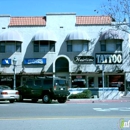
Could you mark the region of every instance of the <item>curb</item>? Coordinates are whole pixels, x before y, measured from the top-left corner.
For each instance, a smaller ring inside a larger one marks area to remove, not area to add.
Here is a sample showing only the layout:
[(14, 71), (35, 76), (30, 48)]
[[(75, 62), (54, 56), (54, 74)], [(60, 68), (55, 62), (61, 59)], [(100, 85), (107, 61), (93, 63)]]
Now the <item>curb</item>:
[(116, 103), (121, 102), (130, 102), (130, 98), (129, 100), (122, 99), (124, 100), (121, 99), (117, 99), (111, 100), (108, 99), (106, 100), (102, 100), (96, 99), (98, 100), (92, 99), (69, 99), (68, 98), (67, 103), (114, 103), (118, 102)]

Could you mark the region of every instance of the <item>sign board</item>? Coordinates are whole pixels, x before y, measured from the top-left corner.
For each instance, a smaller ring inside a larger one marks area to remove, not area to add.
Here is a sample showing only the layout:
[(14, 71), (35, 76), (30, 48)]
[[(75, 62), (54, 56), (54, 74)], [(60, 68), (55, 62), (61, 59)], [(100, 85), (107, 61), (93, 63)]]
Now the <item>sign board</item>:
[(75, 56), (74, 58), (74, 62), (77, 63), (81, 63), (82, 64), (86, 63), (90, 63), (94, 62), (94, 57), (92, 56)]
[(11, 59), (2, 59), (2, 65), (11, 65)]
[(96, 53), (95, 57), (96, 61), (96, 64), (122, 64), (123, 60), (122, 53)]
[(27, 58), (29, 59), (24, 59), (24, 64), (28, 65), (32, 64), (36, 65), (34, 64), (46, 64), (46, 58)]

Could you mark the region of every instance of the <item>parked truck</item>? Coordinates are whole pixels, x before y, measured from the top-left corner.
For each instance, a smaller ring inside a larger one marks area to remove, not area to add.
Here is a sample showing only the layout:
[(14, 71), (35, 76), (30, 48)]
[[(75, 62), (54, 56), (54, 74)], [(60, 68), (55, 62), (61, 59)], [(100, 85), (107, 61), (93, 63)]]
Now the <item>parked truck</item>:
[(19, 94), (20, 96), (19, 101), (23, 101), (23, 99), (32, 99), (33, 102), (37, 102), (40, 99), (42, 99), (42, 102), (45, 103), (50, 103), (53, 101), (51, 100), (56, 100), (60, 103), (65, 103), (67, 99), (67, 96), (71, 93), (68, 90), (69, 87), (66, 79), (55, 77), (39, 77), (35, 78), (32, 78), (28, 79), (25, 83), (17, 88), (18, 92), (19, 90)]

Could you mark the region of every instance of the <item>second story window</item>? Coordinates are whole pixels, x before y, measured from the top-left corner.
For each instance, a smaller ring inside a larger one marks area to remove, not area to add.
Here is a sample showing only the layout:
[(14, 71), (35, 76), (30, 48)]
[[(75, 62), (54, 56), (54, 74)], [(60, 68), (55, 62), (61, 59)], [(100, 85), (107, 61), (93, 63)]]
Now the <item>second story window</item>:
[(34, 41), (34, 52), (49, 52), (50, 51), (51, 52), (55, 52), (55, 42), (51, 41)]
[(68, 41), (67, 44), (67, 52), (77, 52), (88, 51), (88, 42), (86, 41)]
[(105, 40), (100, 43), (101, 47), (100, 45), (101, 48), (101, 51), (112, 52), (118, 51), (122, 51), (122, 41), (120, 40)]
[(0, 53), (5, 53), (5, 44), (4, 43), (0, 43)]
[(0, 42), (0, 53), (10, 53), (17, 52), (21, 52), (21, 44), (22, 43), (18, 42), (13, 41), (15, 42), (9, 41), (5, 41), (7, 42)]

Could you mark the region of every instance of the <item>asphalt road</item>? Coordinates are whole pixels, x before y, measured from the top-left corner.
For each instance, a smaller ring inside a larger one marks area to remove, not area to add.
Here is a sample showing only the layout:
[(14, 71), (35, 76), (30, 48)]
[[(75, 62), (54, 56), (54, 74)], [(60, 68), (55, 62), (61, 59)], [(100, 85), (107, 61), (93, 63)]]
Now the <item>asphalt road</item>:
[(130, 120), (130, 102), (126, 102), (122, 103), (121, 102), (117, 103), (71, 103), (60, 104), (55, 102), (51, 104), (42, 104), (41, 102), (37, 103), (25, 102), (21, 103), (17, 103), (11, 104), (7, 102), (0, 102), (0, 130), (52, 130), (105, 130), (103, 129), (110, 130), (119, 130), (118, 125), (120, 128), (122, 117), (126, 122)]

